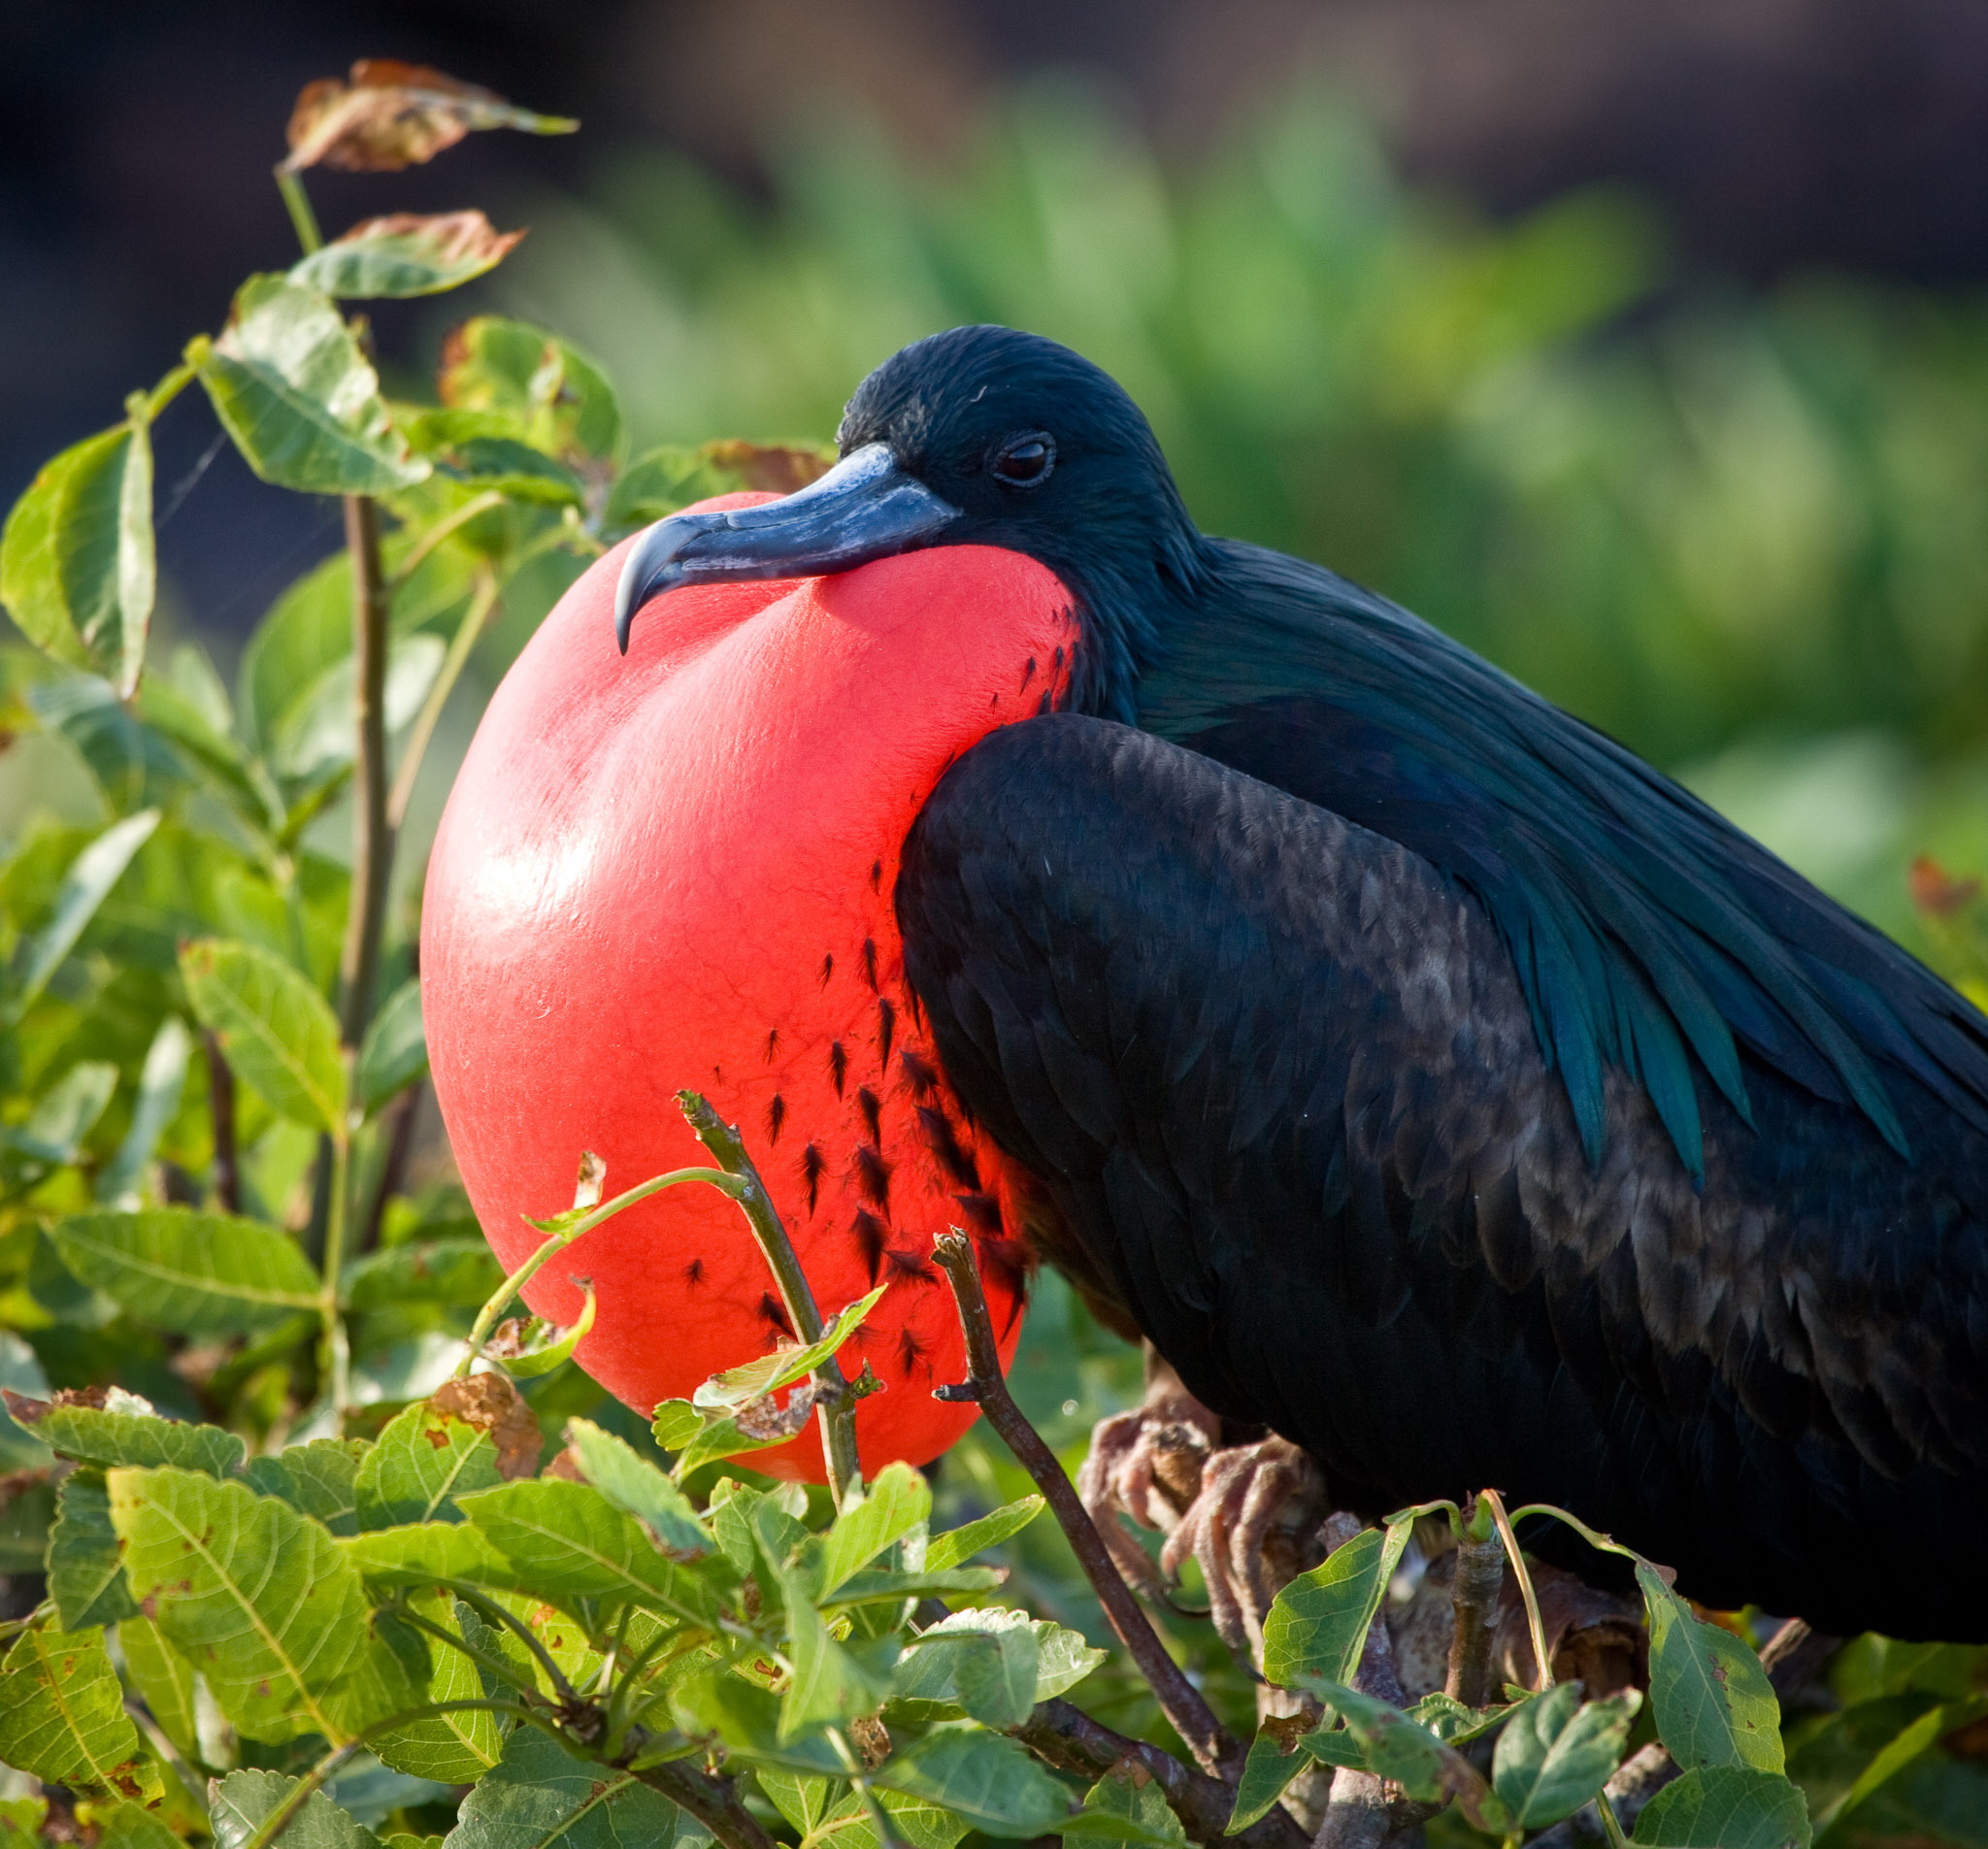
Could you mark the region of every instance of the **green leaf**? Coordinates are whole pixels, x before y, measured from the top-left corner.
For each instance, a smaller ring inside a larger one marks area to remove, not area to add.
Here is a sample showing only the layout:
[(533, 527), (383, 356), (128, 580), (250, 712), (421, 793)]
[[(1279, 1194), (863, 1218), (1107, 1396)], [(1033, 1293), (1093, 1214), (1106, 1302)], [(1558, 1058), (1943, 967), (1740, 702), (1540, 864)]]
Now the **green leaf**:
[(116, 1086), (118, 1072), (115, 1064), (102, 1061), (79, 1061), (37, 1102), (24, 1124), (0, 1128), (0, 1141), (40, 1163), (58, 1165), (76, 1161), (83, 1142), (106, 1109)]
[(1568, 1681), (1521, 1708), (1500, 1734), (1494, 1760), (1494, 1788), (1515, 1828), (1543, 1828), (1573, 1814), (1599, 1793), (1621, 1760), (1628, 1732), (1641, 1701), (1637, 1691), (1583, 1704), (1580, 1683)]
[(1337, 1549), (1321, 1566), (1296, 1578), (1278, 1593), (1263, 1624), (1265, 1675), (1271, 1683), (1291, 1688), (1304, 1675), (1342, 1684), (1350, 1680), (1387, 1584), (1404, 1551), (1411, 1524), (1400, 1521), (1384, 1532), (1368, 1529)]
[(585, 1477), (608, 1501), (638, 1520), (658, 1548), (680, 1562), (711, 1552), (712, 1538), (691, 1503), (665, 1474), (638, 1455), (625, 1441), (584, 1419), (574, 1418), (566, 1424), (565, 1439)]
[(457, 1825), (448, 1837), (449, 1849), (625, 1849), (639, 1843), (646, 1849), (690, 1849), (710, 1841), (709, 1833), (687, 1814), (624, 1771), (575, 1759), (540, 1729), (520, 1726), (506, 1741), (500, 1763), (462, 1802)]
[[(1502, 1830), (1507, 1822), (1503, 1805), (1469, 1761), (1389, 1704), (1327, 1678), (1313, 1678), (1310, 1685), (1340, 1714), (1369, 1771), (1401, 1784), (1408, 1795), (1421, 1801), (1439, 1802), (1454, 1797), (1465, 1815), (1478, 1829)], [(1327, 1764), (1351, 1763), (1331, 1751), (1335, 1735), (1316, 1732), (1302, 1741), (1307, 1751)]]
[(291, 282), (335, 298), (403, 298), (438, 293), (454, 288), (493, 269), (525, 234), (498, 234), (480, 211), (470, 210), (439, 215), (397, 214), (366, 220), (299, 261), (288, 273)]
[(397, 989), (376, 1014), (365, 1035), (355, 1071), (355, 1085), (360, 1105), (369, 1112), (425, 1074), (428, 1069), (418, 978), (412, 978)]
[(47, 1799), (39, 1798), (0, 1799), (0, 1849), (15, 1849), (16, 1844), (44, 1843), (43, 1828), (47, 1813)]
[(1680, 1766), (1738, 1766), (1774, 1773), (1784, 1769), (1778, 1702), (1757, 1654), (1739, 1637), (1717, 1626), (1700, 1621), (1646, 1563), (1638, 1562), (1637, 1577), (1645, 1599), (1650, 1639), (1650, 1696), (1660, 1737)]
[[(301, 1781), (271, 1769), (235, 1770), (212, 1786), (210, 1816), (215, 1849), (245, 1849), (262, 1826)], [(354, 1821), (321, 1790), (312, 1793), (286, 1827), (281, 1839), (284, 1849), (381, 1849), (380, 1838)]]
[(594, 1324), (597, 1308), (596, 1296), (590, 1279), (579, 1279), (584, 1294), (580, 1315), (571, 1326), (550, 1325), (532, 1317), (524, 1326), (523, 1345), (514, 1353), (494, 1342), (485, 1345), (483, 1353), (501, 1366), (513, 1378), (529, 1378), (547, 1374), (570, 1359)]
[(816, 1565), (816, 1597), (830, 1595), (879, 1554), (930, 1516), (931, 1488), (921, 1473), (901, 1462), (891, 1462), (866, 1487), (863, 1500), (853, 1507), (845, 1507), (820, 1544)]
[(1032, 1756), (1011, 1738), (983, 1732), (946, 1730), (928, 1734), (895, 1755), (873, 1774), (874, 1783), (940, 1804), (992, 1836), (1026, 1837), (1047, 1832), (1063, 1822), (1070, 1810), (1069, 1794)]
[(1419, 1699), (1407, 1711), (1411, 1719), (1446, 1744), (1461, 1746), (1488, 1733), (1529, 1702), (1543, 1699), (1541, 1695), (1528, 1695), (1523, 1701), (1501, 1703), (1483, 1708), (1473, 1708), (1439, 1690)]
[(218, 1036), (237, 1075), (247, 1080), (279, 1114), (343, 1140), (346, 1134), (347, 1081), (336, 1018), (321, 994), (293, 967), (270, 951), (247, 942), (202, 938), (182, 945), (179, 962), (191, 1003), (203, 1022)]
[(365, 1634), (366, 1604), (358, 1573), (324, 1528), (271, 1498), (258, 1498), (241, 1482), (219, 1482), (186, 1471), (116, 1469), (109, 1477), (112, 1520), (126, 1545), (125, 1573), (140, 1606), (170, 1640), (198, 1663), (219, 1705), (240, 1731), (256, 1738), (278, 1742), (314, 1730), (336, 1741), (347, 1737), (325, 1697), (348, 1668)]
[(412, 1588), (453, 1582), (505, 1590), (518, 1588), (526, 1582), (517, 1568), (480, 1531), (466, 1526), (428, 1522), (359, 1534), (338, 1540), (341, 1552), (369, 1585), (383, 1588)]
[(652, 1435), (659, 1447), (668, 1453), (680, 1453), (697, 1435), (705, 1422), (688, 1401), (672, 1400), (661, 1403), (655, 1407), (651, 1428)]
[(357, 1514), (361, 1528), (374, 1529), (429, 1521), (457, 1522), (463, 1518), (455, 1501), (456, 1494), (494, 1487), (501, 1481), (494, 1443), (485, 1431), (425, 1400), (409, 1406), (388, 1423), (359, 1469), (357, 1479)]
[(139, 1615), (125, 1617), (118, 1625), (118, 1637), (130, 1680), (169, 1741), (188, 1762), (198, 1762), (201, 1758), (195, 1672), (187, 1659), (166, 1642), (154, 1624)]
[[(406, 1774), (445, 1784), (472, 1784), (499, 1762), (504, 1738), (498, 1716), (487, 1711), (465, 1710), (424, 1719), (370, 1736), (369, 1745), (383, 1763)], [(424, 1703), (486, 1699), (480, 1667), (464, 1652), (430, 1637), (425, 1646), (432, 1666), (420, 1698)], [(418, 1615), (454, 1636), (462, 1635), (452, 1598), (440, 1592), (417, 1596), (410, 1601)]]
[(518, 418), (517, 435), (539, 451), (578, 460), (613, 458), (621, 446), (622, 422), (615, 397), (601, 370), (568, 343), (528, 324), (497, 316), (477, 316), (449, 335), (439, 383), (443, 402), (451, 409), (506, 412)]
[(95, 1197), (109, 1205), (134, 1208), (141, 1205), (140, 1188), (163, 1132), (180, 1108), (190, 1056), (191, 1036), (177, 1015), (168, 1015), (160, 1022), (148, 1050), (129, 1127), (111, 1162), (100, 1172), (95, 1183)]
[(249, 1460), (244, 1473), (250, 1484), (261, 1494), (278, 1498), (298, 1511), (323, 1524), (336, 1536), (357, 1533), (357, 1477), (368, 1447), (362, 1440), (320, 1438)]
[(216, 1427), (177, 1421), (160, 1416), (148, 1401), (115, 1386), (105, 1391), (103, 1406), (47, 1403), (7, 1392), (6, 1400), (13, 1416), (58, 1454), (101, 1470), (123, 1465), (146, 1467), (168, 1465), (223, 1477), (239, 1468), (247, 1450), (242, 1437)]
[(108, 1492), (96, 1471), (77, 1470), (64, 1479), (58, 1490), (58, 1515), (49, 1540), (48, 1582), (64, 1631), (75, 1633), (137, 1614), (123, 1577), (117, 1537), (110, 1520)]
[(69, 666), (101, 669), (127, 699), (138, 684), (156, 587), (152, 505), (152, 460), (143, 394), (133, 394), (129, 420), (71, 446), (47, 464), (11, 512), (0, 536), (0, 599), (21, 632), (43, 651)]
[(834, 1608), (897, 1600), (984, 1593), (1000, 1586), (1007, 1575), (1003, 1569), (966, 1568), (940, 1572), (897, 1572), (878, 1569), (856, 1572), (835, 1592), (824, 1596), (824, 1607)]
[(1650, 1849), (1807, 1849), (1812, 1836), (1803, 1791), (1778, 1774), (1741, 1766), (1722, 1766), (1689, 1769), (1658, 1791), (1638, 1818), (1632, 1840)]
[(161, 811), (149, 809), (112, 824), (78, 854), (63, 876), (49, 920), (20, 941), (12, 974), (9, 1018), (17, 1019), (42, 991), (137, 853), (158, 825)]
[(0, 1665), (0, 1761), (48, 1783), (67, 1786), (82, 1796), (114, 1798), (141, 1796), (140, 1740), (124, 1709), (122, 1692), (99, 1630), (75, 1634), (36, 1627), (21, 1634)]
[(779, 1734), (780, 1700), (763, 1688), (724, 1668), (689, 1676), (669, 1688), (669, 1702), (678, 1729), (696, 1739), (718, 1739), (729, 1753), (756, 1766), (768, 1765), (802, 1773), (840, 1776), (844, 1765), (824, 1733), (783, 1741)]
[(482, 1237), (473, 1236), (408, 1242), (364, 1253), (347, 1266), (341, 1285), (347, 1307), (358, 1311), (387, 1309), (414, 1303), (480, 1307), (501, 1283), (504, 1272)]
[(1121, 1762), (1101, 1778), (1084, 1797), (1084, 1810), (1100, 1820), (1109, 1819), (1127, 1827), (1125, 1832), (1128, 1839), (1173, 1845), (1185, 1849), (1187, 1839), (1179, 1821), (1167, 1802), (1161, 1785), (1143, 1768), (1130, 1762)]
[(516, 500), (547, 506), (584, 506), (586, 484), (572, 468), (527, 444), (506, 436), (476, 436), (460, 440), (449, 448), (442, 472), (479, 489), (493, 489)]
[(1263, 1817), (1276, 1804), (1298, 1772), (1308, 1769), (1314, 1761), (1294, 1746), (1286, 1750), (1276, 1734), (1260, 1730), (1250, 1744), (1225, 1833), (1234, 1836)]
[(924, 1566), (927, 1570), (942, 1570), (954, 1567), (979, 1553), (1004, 1541), (1030, 1524), (1045, 1505), (1042, 1496), (1032, 1494), (954, 1530), (931, 1537), (927, 1543)]
[[(271, 743), (271, 765), (280, 776), (293, 779), (311, 779), (353, 760), (356, 739), (352, 716), (356, 690), (356, 668), (348, 650), (332, 661), (308, 686), (295, 690), (275, 729)], [(441, 637), (425, 633), (394, 634), (389, 640), (381, 705), (384, 729), (390, 738), (401, 732), (418, 713), (446, 661), (447, 645)]]
[(457, 1499), (465, 1517), (509, 1559), (525, 1586), (559, 1603), (580, 1597), (625, 1599), (665, 1608), (691, 1624), (716, 1630), (721, 1616), (715, 1598), (702, 1579), (658, 1553), (637, 1521), (590, 1486), (558, 1479), (521, 1480)]
[(131, 1213), (96, 1211), (58, 1221), (50, 1234), (64, 1264), (83, 1282), (105, 1293), (148, 1324), (186, 1335), (220, 1336), (270, 1331), (300, 1310), (316, 1311), (320, 1302), (318, 1278), (293, 1239), (256, 1221), (167, 1206)]
[(278, 486), (327, 494), (381, 494), (411, 485), (430, 474), (428, 463), (409, 455), (404, 441), (391, 425), (375, 375), (348, 327), (325, 296), (281, 276), (257, 276), (238, 291), (228, 328), (217, 341), (195, 339), (185, 352), (224, 427), (255, 474)]
[(182, 1840), (158, 1818), (140, 1805), (127, 1799), (116, 1805), (106, 1818), (99, 1812), (97, 1849), (182, 1849)]
[(732, 1412), (805, 1376), (839, 1351), (888, 1288), (882, 1285), (863, 1298), (847, 1305), (825, 1325), (821, 1338), (806, 1346), (780, 1348), (759, 1360), (713, 1374), (694, 1391), (691, 1403), (701, 1410)]
[(1018, 1633), (1028, 1633), (1035, 1665), (1035, 1677), (1030, 1696), (1030, 1706), (1067, 1692), (1108, 1660), (1108, 1652), (1089, 1645), (1081, 1634), (1017, 1609), (985, 1606), (950, 1614), (923, 1631), (902, 1657), (893, 1677), (892, 1701), (969, 1711), (958, 1667), (976, 1654)]

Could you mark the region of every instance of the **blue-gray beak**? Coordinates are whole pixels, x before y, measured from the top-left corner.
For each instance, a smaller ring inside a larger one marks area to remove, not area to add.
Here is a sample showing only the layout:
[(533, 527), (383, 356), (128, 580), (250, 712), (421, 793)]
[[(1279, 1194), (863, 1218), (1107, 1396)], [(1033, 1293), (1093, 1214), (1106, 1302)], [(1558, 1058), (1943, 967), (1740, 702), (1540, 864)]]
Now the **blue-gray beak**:
[(727, 512), (684, 512), (666, 517), (643, 533), (624, 563), (615, 598), (616, 640), (625, 654), (635, 615), (653, 596), (686, 583), (790, 578), (841, 573), (875, 560), (930, 545), (962, 512), (943, 500), (899, 466), (888, 446), (878, 442), (853, 451), (813, 483), (778, 501)]

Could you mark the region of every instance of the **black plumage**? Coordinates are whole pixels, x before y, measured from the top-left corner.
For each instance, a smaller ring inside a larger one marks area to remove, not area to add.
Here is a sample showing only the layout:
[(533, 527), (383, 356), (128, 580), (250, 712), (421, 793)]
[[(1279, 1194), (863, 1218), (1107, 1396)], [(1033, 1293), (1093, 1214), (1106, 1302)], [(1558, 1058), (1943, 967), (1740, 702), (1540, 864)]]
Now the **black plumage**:
[(1556, 1501), (1679, 1570), (1682, 1589), (1715, 1605), (1752, 1601), (1832, 1631), (1988, 1639), (1988, 1596), (1970, 1563), (1988, 1521), (1988, 1020), (1933, 974), (1650, 767), (1394, 605), (1318, 567), (1196, 531), (1143, 416), (1110, 378), (1059, 346), (998, 328), (972, 328), (909, 347), (860, 386), (842, 426), (845, 479), (775, 536), (753, 516), (687, 515), (630, 567), (620, 616), (665, 581), (840, 568), (909, 546), (991, 544), (1033, 554), (1072, 590), (1079, 633), (1055, 712), (995, 731), (955, 763), (911, 827), (895, 896), (907, 972), (956, 1101), (1043, 1183), (1065, 1263), (1126, 1312), (1209, 1407), (1280, 1432), (1318, 1458), (1337, 1500), (1369, 1512), (1494, 1484), (1516, 1499)]

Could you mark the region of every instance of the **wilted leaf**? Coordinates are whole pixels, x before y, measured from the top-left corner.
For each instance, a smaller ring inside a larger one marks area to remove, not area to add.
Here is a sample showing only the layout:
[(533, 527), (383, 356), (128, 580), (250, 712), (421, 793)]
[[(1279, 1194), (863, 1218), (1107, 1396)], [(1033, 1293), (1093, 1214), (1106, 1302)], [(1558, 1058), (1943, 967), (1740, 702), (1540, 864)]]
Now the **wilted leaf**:
[(1384, 1591), (1404, 1550), (1411, 1523), (1396, 1523), (1385, 1532), (1368, 1529), (1335, 1550), (1322, 1565), (1291, 1581), (1277, 1595), (1264, 1621), (1264, 1671), (1269, 1682), (1293, 1687), (1304, 1674), (1338, 1683), (1349, 1682)]
[(141, 1795), (139, 1735), (123, 1708), (122, 1692), (99, 1630), (73, 1635), (54, 1629), (33, 1628), (20, 1634), (0, 1666), (0, 1760), (48, 1783), (67, 1786), (82, 1796), (137, 1797)]
[(881, 1286), (844, 1308), (825, 1324), (820, 1339), (803, 1346), (782, 1347), (758, 1360), (713, 1374), (696, 1389), (691, 1403), (702, 1410), (732, 1412), (808, 1374), (837, 1353), (848, 1340), (888, 1286)]
[(287, 129), (289, 151), (282, 166), (293, 173), (320, 164), (347, 171), (395, 171), (428, 161), (475, 130), (510, 128), (537, 134), (564, 134), (578, 129), (577, 120), (541, 115), (510, 105), (493, 92), (447, 76), (438, 70), (394, 59), (363, 59), (352, 64), (348, 80), (321, 79), (307, 84), (298, 97)]
[(552, 1325), (535, 1317), (512, 1318), (500, 1324), (482, 1347), (482, 1354), (498, 1363), (514, 1378), (533, 1378), (549, 1372), (570, 1360), (594, 1324), (597, 1311), (597, 1299), (590, 1279), (577, 1279), (584, 1294), (580, 1313), (572, 1325)]
[[(215, 1849), (243, 1849), (300, 1781), (271, 1769), (245, 1769), (233, 1771), (213, 1785), (210, 1812)], [(281, 1836), (285, 1849), (381, 1849), (380, 1838), (354, 1821), (321, 1790), (311, 1794)]]
[(251, 1334), (274, 1328), (291, 1315), (319, 1307), (319, 1281), (294, 1240), (259, 1222), (168, 1206), (132, 1213), (94, 1211), (58, 1221), (51, 1234), (64, 1264), (84, 1283), (103, 1292), (154, 1326), (191, 1335)]
[(1639, 1562), (1636, 1574), (1645, 1599), (1650, 1639), (1650, 1696), (1661, 1739), (1681, 1766), (1737, 1766), (1774, 1773), (1785, 1769), (1778, 1702), (1756, 1652), (1732, 1633), (1698, 1619), (1646, 1563)]
[(1045, 1505), (1043, 1497), (1031, 1494), (956, 1529), (931, 1537), (927, 1542), (924, 1567), (928, 1570), (944, 1570), (1007, 1539), (1033, 1521)]
[(625, 1849), (639, 1843), (646, 1849), (688, 1849), (711, 1841), (707, 1832), (676, 1805), (624, 1771), (576, 1760), (539, 1729), (521, 1726), (506, 1740), (501, 1762), (463, 1801), (457, 1825), (449, 1837), (450, 1849)]
[(536, 1416), (515, 1386), (501, 1371), (447, 1378), (430, 1396), (435, 1406), (488, 1434), (495, 1448), (498, 1474), (508, 1481), (536, 1471), (544, 1442)]
[(877, 1769), (874, 1782), (943, 1805), (990, 1835), (1024, 1838), (1046, 1832), (1063, 1820), (1070, 1808), (1067, 1791), (1031, 1756), (1011, 1739), (984, 1732), (941, 1731), (916, 1741)]
[(45, 466), (12, 512), (0, 536), (0, 599), (21, 632), (47, 653), (72, 667), (97, 667), (114, 681), (121, 697), (128, 698), (138, 683), (155, 594), (156, 578), (152, 514), (152, 460), (143, 394), (135, 394), (129, 420), (68, 448)]
[(412, 485), (431, 473), (426, 461), (409, 455), (404, 438), (392, 427), (376, 377), (346, 323), (326, 297), (280, 276), (252, 277), (238, 293), (227, 329), (215, 342), (198, 337), (185, 351), (224, 427), (255, 474), (274, 484), (306, 492), (380, 495)]
[(1641, 1701), (1636, 1691), (1583, 1705), (1581, 1684), (1568, 1681), (1519, 1710), (1500, 1734), (1494, 1761), (1494, 1788), (1515, 1827), (1542, 1828), (1573, 1814), (1600, 1791), (1620, 1762), (1628, 1732)]
[(1807, 1849), (1812, 1834), (1803, 1791), (1781, 1775), (1746, 1767), (1724, 1766), (1688, 1769), (1658, 1792), (1638, 1818), (1632, 1841), (1655, 1849)]
[(524, 232), (497, 233), (480, 211), (468, 210), (439, 215), (396, 214), (366, 220), (298, 262), (289, 273), (290, 281), (336, 298), (412, 297), (447, 291), (489, 271), (522, 239)]
[(49, 1537), (48, 1581), (63, 1630), (74, 1633), (134, 1615), (137, 1609), (123, 1579), (117, 1537), (110, 1519), (108, 1495), (99, 1473), (81, 1469), (66, 1477), (58, 1488), (58, 1516)]
[(691, 1503), (665, 1474), (635, 1453), (625, 1442), (585, 1419), (570, 1419), (565, 1430), (566, 1442), (587, 1480), (611, 1502), (641, 1522), (655, 1544), (678, 1560), (688, 1560), (711, 1551), (712, 1541)]
[(485, 1432), (427, 1401), (409, 1406), (388, 1423), (359, 1468), (356, 1484), (358, 1524), (367, 1530), (428, 1521), (454, 1522), (463, 1519), (455, 1502), (456, 1494), (493, 1487), (500, 1482), (495, 1448)]
[(348, 1736), (325, 1700), (366, 1636), (366, 1605), (358, 1574), (325, 1530), (274, 1499), (258, 1498), (241, 1482), (220, 1482), (177, 1469), (117, 1470), (109, 1473), (112, 1520), (126, 1544), (126, 1575), (141, 1608), (174, 1643), (197, 1661), (223, 1712), (249, 1736), (278, 1742), (314, 1730), (336, 1741)]
[(204, 1024), (216, 1033), (234, 1070), (281, 1114), (342, 1140), (346, 1137), (347, 1080), (336, 1019), (328, 1004), (308, 979), (282, 958), (256, 944), (203, 938), (182, 945), (179, 962), (190, 1000)]
[(160, 820), (160, 810), (148, 809), (112, 824), (77, 855), (62, 878), (50, 918), (18, 945), (13, 976), (8, 1017), (17, 1019), (41, 991)]

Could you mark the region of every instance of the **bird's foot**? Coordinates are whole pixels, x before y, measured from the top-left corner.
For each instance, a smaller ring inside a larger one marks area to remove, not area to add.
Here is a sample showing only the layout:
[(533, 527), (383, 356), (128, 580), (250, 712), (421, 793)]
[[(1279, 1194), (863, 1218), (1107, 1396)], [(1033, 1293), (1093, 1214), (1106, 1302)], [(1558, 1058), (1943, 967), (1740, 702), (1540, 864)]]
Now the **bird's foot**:
[[(1317, 1532), (1328, 1510), (1323, 1480), (1314, 1464), (1293, 1445), (1270, 1436), (1225, 1444), (1222, 1420), (1192, 1398), (1165, 1364), (1153, 1363), (1143, 1406), (1100, 1423), (1077, 1482), (1080, 1494), (1126, 1577), (1150, 1596), (1169, 1601), (1183, 1563), (1192, 1558), (1201, 1569), (1218, 1635), (1244, 1666), (1260, 1667), (1261, 1624), (1278, 1589), (1324, 1557)], [(1118, 1518), (1165, 1535), (1158, 1568)]]

